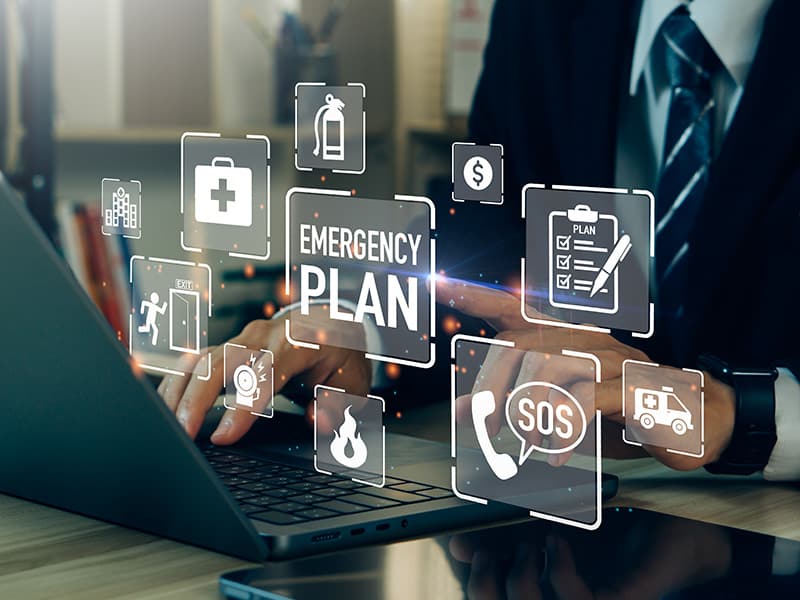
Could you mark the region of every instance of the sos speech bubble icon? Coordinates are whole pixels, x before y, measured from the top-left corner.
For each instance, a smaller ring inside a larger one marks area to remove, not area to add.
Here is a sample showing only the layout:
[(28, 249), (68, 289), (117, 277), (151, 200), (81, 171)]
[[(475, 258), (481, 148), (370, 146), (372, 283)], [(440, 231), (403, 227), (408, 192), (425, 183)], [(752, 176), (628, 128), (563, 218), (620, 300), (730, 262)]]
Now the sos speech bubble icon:
[[(530, 382), (521, 385), (514, 389), (506, 401), (505, 414), (507, 423), (512, 432), (521, 443), (518, 464), (522, 465), (535, 450), (545, 454), (563, 454), (574, 450), (583, 440), (587, 434), (588, 421), (584, 410), (580, 403), (571, 393), (559, 386), (548, 382)], [(553, 448), (531, 441), (538, 438), (542, 441), (556, 438), (562, 442), (570, 442), (566, 445), (556, 444)]]

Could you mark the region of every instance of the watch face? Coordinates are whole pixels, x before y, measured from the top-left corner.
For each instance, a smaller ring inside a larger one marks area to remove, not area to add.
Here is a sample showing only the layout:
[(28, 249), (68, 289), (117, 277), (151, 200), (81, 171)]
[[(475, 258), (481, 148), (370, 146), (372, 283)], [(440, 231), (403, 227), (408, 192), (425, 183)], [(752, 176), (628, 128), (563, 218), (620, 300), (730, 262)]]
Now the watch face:
[(240, 393), (249, 394), (253, 392), (257, 385), (257, 378), (252, 368), (246, 365), (241, 365), (236, 370), (234, 374), (234, 385)]

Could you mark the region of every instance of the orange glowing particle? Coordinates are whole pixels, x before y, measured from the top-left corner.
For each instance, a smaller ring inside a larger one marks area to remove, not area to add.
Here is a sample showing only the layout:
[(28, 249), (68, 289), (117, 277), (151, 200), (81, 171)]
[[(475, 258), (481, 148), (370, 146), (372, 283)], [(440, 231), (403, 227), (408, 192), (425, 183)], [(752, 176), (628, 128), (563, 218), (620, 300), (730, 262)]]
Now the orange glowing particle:
[(468, 373), (467, 372), (467, 369), (464, 367), (461, 368), (461, 373), (464, 374)]
[(225, 289), (225, 283), (221, 283), (220, 286), (221, 289)]
[(454, 334), (460, 328), (460, 324), (456, 318), (448, 314), (442, 321), (442, 327), (445, 332), (450, 335)]
[(245, 265), (244, 270), (244, 275), (247, 279), (251, 279), (254, 277), (255, 273), (255, 269), (254, 265), (248, 263), (248, 264)]
[(262, 310), (264, 315), (268, 318), (270, 318), (275, 314), (276, 310), (275, 305), (271, 302), (266, 302), (263, 306)]
[(385, 372), (387, 377), (391, 379), (396, 379), (400, 377), (401, 370), (398, 364), (390, 363), (385, 366)]
[(107, 284), (104, 280), (102, 283), (102, 287), (106, 287), (107, 285)]
[(234, 243), (233, 246), (234, 249), (238, 249), (239, 248), (238, 243)]
[(319, 218), (319, 212), (315, 211), (314, 214), (314, 218), (317, 219)]
[(481, 336), (485, 336), (486, 334), (486, 330), (481, 328), (479, 332)]
[(325, 182), (326, 180), (326, 176), (324, 175), (323, 174), (320, 178), (322, 182)]
[(338, 374), (342, 374), (343, 373), (343, 369), (341, 367), (337, 369)]
[(451, 215), (455, 215), (456, 212), (454, 207), (453, 209), (452, 206), (449, 210), (449, 214)]
[(292, 270), (296, 272), (298, 269), (297, 265), (293, 265), (292, 268)]
[(469, 355), (471, 356), (475, 356), (476, 353), (474, 349), (470, 349), (469, 351)]
[(357, 193), (355, 188), (354, 187), (351, 191), (351, 195), (353, 196), (357, 195), (355, 194)]
[(401, 411), (397, 411), (395, 414), (395, 416), (397, 419), (401, 419), (402, 417), (402, 413)]

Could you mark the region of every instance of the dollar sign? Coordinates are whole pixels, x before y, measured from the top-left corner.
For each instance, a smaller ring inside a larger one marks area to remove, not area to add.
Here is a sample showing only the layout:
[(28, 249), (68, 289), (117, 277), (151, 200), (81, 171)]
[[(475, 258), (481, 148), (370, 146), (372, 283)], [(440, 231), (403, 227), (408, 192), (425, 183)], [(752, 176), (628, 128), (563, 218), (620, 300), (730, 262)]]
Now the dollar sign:
[(473, 176), (474, 174), (473, 180), (476, 187), (479, 187), (483, 180), (484, 180), (484, 176), (482, 172), (483, 166), (482, 162), (479, 159), (475, 164), (473, 168)]

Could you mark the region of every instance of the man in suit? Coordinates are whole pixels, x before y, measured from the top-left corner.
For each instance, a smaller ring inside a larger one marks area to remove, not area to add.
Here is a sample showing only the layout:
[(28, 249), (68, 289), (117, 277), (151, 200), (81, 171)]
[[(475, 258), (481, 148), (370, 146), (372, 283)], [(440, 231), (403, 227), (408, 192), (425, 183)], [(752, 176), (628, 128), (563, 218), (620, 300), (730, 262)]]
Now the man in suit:
[[(464, 330), (480, 330), (484, 321), (520, 348), (589, 350), (602, 357), (603, 382), (596, 398), (607, 422), (619, 425), (605, 436), (604, 448), (622, 452), (620, 370), (625, 358), (647, 359), (677, 367), (702, 367), (706, 372), (705, 406), (706, 448), (703, 458), (689, 458), (649, 446), (646, 450), (673, 468), (745, 473), (761, 470), (772, 479), (800, 479), (800, 352), (795, 348), (800, 326), (794, 307), (800, 288), (800, 279), (791, 276), (800, 253), (800, 236), (793, 235), (800, 219), (800, 82), (788, 60), (800, 54), (794, 24), (798, 22), (800, 7), (791, 0), (681, 0), (556, 1), (498, 0), (470, 122), (474, 142), (504, 144), (506, 163), (506, 191), (517, 191), (529, 182), (654, 189), (658, 230), (653, 276), (657, 298), (656, 336), (647, 343), (622, 335), (592, 334), (527, 324), (519, 319), (519, 302), (513, 296), (441, 280), (438, 299), (457, 311)], [(465, 203), (439, 221), (438, 263), (450, 277), (513, 287), (524, 248), (524, 228), (517, 203), (510, 200), (500, 207)], [(370, 369), (358, 356), (328, 348), (317, 354), (288, 347), (280, 320), (251, 323), (236, 341), (275, 349), (276, 382), (299, 377), (316, 384), (327, 379), (347, 389), (365, 389)], [(220, 376), (210, 382), (168, 377), (159, 389), (192, 435), (222, 386)], [(437, 375), (405, 369), (398, 387), (402, 400), (423, 396), (447, 399), (447, 339), (438, 339)], [(249, 428), (252, 419), (240, 411), (224, 418), (213, 439), (217, 443), (233, 443)], [(209, 360), (221, 362), (218, 349)]]
[[(506, 161), (506, 190), (519, 191), (527, 182), (647, 189), (655, 191), (656, 251), (655, 263), (656, 335), (648, 343), (616, 333), (616, 337), (524, 323), (516, 300), (451, 283), (440, 285), (440, 301), (452, 300), (453, 308), (484, 319), (519, 348), (546, 351), (564, 347), (601, 354), (603, 378), (596, 400), (608, 421), (622, 423), (620, 372), (625, 358), (644, 358), (675, 367), (701, 367), (706, 373), (706, 447), (703, 459), (688, 458), (651, 447), (646, 449), (671, 467), (689, 469), (707, 465), (712, 472), (745, 473), (763, 469), (769, 479), (800, 479), (800, 352), (797, 347), (800, 323), (795, 307), (800, 285), (792, 275), (800, 249), (800, 127), (800, 81), (788, 62), (800, 49), (793, 25), (800, 16), (800, 6), (790, 1), (657, 0), (605, 2), (527, 2), (523, 0), (498, 0), (469, 126), (474, 142), (503, 144)], [(444, 226), (439, 248), (465, 247), (446, 232), (487, 241), (491, 251), (462, 254), (448, 276), (506, 283), (514, 263), (506, 258), (525, 255), (518, 203), (511, 201), (498, 208), (464, 203)], [(613, 445), (620, 432), (603, 439)]]

